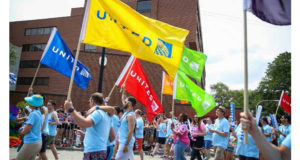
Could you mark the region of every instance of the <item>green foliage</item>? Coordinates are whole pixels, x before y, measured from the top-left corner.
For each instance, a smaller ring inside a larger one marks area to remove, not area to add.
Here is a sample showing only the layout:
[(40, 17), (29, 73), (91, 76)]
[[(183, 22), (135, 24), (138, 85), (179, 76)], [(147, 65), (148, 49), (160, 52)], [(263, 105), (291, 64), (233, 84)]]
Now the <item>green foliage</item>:
[[(259, 85), (257, 89), (257, 91), (262, 100), (278, 100), (280, 99), (281, 91), (284, 89), (291, 98), (291, 53), (287, 52), (284, 52), (277, 56), (272, 62), (268, 64), (268, 66), (265, 77), (262, 80)], [(271, 102), (264, 102), (263, 104), (264, 110), (265, 112), (270, 113), (274, 113), (276, 112), (277, 104), (279, 103)], [(279, 109), (278, 114), (280, 115), (284, 113), (284, 111), (280, 106)]]
[(14, 45), (10, 44), (9, 56), (10, 64), (13, 65), (16, 63), (16, 58), (17, 60), (18, 56), (16, 52), (16, 47)]
[(217, 106), (220, 106), (229, 107), (229, 103), (228, 103), (230, 99), (229, 92), (229, 90), (228, 85), (227, 87), (224, 83), (220, 82), (216, 83), (218, 84), (211, 85), (212, 96), (214, 97), (215, 101)]
[[(259, 104), (263, 106), (263, 111), (262, 115), (267, 115), (270, 113), (275, 114), (277, 106), (278, 106), (278, 102), (270, 101), (262, 101), (265, 100), (280, 100), (281, 91), (284, 89), (291, 98), (291, 53), (285, 52), (277, 56), (272, 62), (268, 64), (268, 67), (265, 75), (259, 84), (258, 88), (254, 90), (248, 90), (249, 102), (249, 109), (254, 111), (255, 114), (257, 105)], [(218, 84), (214, 84), (210, 86), (212, 94), (215, 99), (216, 104), (228, 107), (230, 102), (234, 102), (237, 108), (243, 108), (244, 104), (244, 90), (230, 90), (227, 85), (221, 82), (216, 83)], [(279, 107), (278, 113), (277, 118), (284, 113), (283, 107)]]
[(28, 103), (24, 101), (21, 101), (16, 104), (16, 105), (19, 109), (24, 108), (29, 105)]

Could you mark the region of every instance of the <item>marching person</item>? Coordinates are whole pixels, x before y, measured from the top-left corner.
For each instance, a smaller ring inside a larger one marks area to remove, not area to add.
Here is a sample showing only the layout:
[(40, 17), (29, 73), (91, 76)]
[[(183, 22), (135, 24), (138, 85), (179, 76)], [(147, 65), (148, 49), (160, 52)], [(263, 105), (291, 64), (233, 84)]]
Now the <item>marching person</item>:
[(86, 117), (83, 117), (79, 112), (75, 110), (71, 101), (65, 101), (65, 105), (64, 106), (67, 111), (71, 114), (72, 118), (77, 125), (82, 128), (86, 128), (86, 130), (84, 140), (84, 155), (83, 160), (95, 160), (93, 159), (101, 160), (105, 160), (107, 156), (107, 142), (109, 138), (111, 119), (109, 115), (101, 109), (105, 107), (109, 108), (109, 106), (98, 106), (104, 104), (104, 100), (101, 94), (99, 93), (93, 93), (89, 99), (89, 103), (90, 107), (96, 106), (96, 110)]
[(214, 129), (209, 129), (209, 131), (213, 133), (212, 141), (214, 146), (216, 147), (215, 160), (223, 160), (224, 158), (224, 154), (226, 147), (227, 149), (229, 134), (229, 124), (226, 118), (224, 117), (225, 113), (225, 108), (221, 106), (217, 108), (216, 113), (217, 117), (218, 117), (215, 121)]
[(174, 135), (174, 144), (175, 142), (174, 151), (174, 160), (186, 160), (185, 156), (184, 158), (184, 153), (185, 149), (189, 146), (190, 142), (188, 135), (188, 127), (186, 123), (185, 123), (188, 119), (187, 115), (183, 113), (182, 112), (179, 116), (179, 124), (175, 127), (173, 122), (171, 125), (172, 131)]
[(280, 120), (281, 120), (282, 125), (280, 127), (279, 125), (279, 130), (277, 132), (278, 136), (279, 134), (278, 142), (278, 146), (280, 146), (282, 142), (285, 138), (287, 135), (291, 133), (291, 127), (290, 123), (291, 119), (289, 115), (285, 114), (286, 115), (282, 115)]
[(135, 105), (136, 105), (136, 99), (132, 97), (129, 97), (125, 98), (125, 90), (123, 87), (122, 97), (123, 109), (126, 111), (120, 120), (121, 126), (120, 124), (118, 141), (119, 143), (118, 148), (115, 160), (129, 160), (127, 159), (133, 160), (134, 158), (133, 151), (134, 139), (133, 132), (134, 134), (135, 118), (135, 114), (133, 110)]
[(45, 160), (49, 160), (48, 159), (46, 155), (47, 142), (49, 138), (48, 120), (48, 108), (44, 106), (41, 107), (42, 119), (42, 126), (41, 130), (42, 134), (42, 145), (41, 149), (39, 153), (39, 159)]
[(55, 143), (56, 130), (57, 126), (58, 124), (59, 126), (59, 121), (57, 113), (54, 109), (54, 108), (56, 105), (56, 104), (53, 100), (49, 100), (47, 104), (49, 114), (48, 115), (48, 121), (49, 135), (48, 144), (56, 160), (58, 160), (58, 156), (56, 148), (54, 143)]
[(197, 157), (198, 160), (202, 160), (201, 156), (200, 151), (203, 147), (204, 145), (204, 137), (206, 134), (205, 126), (203, 122), (201, 122), (201, 118), (196, 116), (195, 114), (193, 121), (193, 123), (191, 127), (191, 140), (193, 141), (192, 146), (191, 160), (193, 160)]
[(158, 121), (158, 125), (157, 129), (158, 135), (157, 141), (155, 147), (153, 151), (153, 152), (149, 155), (154, 156), (156, 152), (159, 147), (159, 146), (163, 146), (162, 147), (164, 151), (164, 155), (165, 153), (165, 147), (167, 132), (167, 127), (166, 123), (163, 118), (163, 115), (159, 115)]
[(272, 129), (268, 124), (268, 122), (267, 117), (263, 117), (260, 121), (262, 125), (263, 133), (266, 137), (269, 142), (272, 142)]
[(209, 129), (213, 129), (214, 127), (210, 118), (208, 117), (206, 120), (206, 135), (204, 137), (204, 145), (206, 158), (205, 156), (204, 160), (206, 160), (210, 159), (210, 149), (212, 145), (212, 132), (209, 131)]
[(16, 158), (16, 160), (34, 160), (36, 156), (40, 151), (42, 146), (42, 138), (41, 134), (42, 120), (42, 116), (40, 110), (40, 108), (43, 104), (43, 97), (40, 95), (34, 95), (30, 97), (26, 97), (25, 100), (29, 105), (31, 110), (32, 110), (27, 119), (25, 127), (18, 133), (25, 135), (24, 136), (24, 143)]
[(139, 151), (140, 159), (143, 160), (144, 156), (143, 155), (143, 151), (142, 146), (143, 140), (144, 124), (142, 117), (142, 111), (140, 109), (136, 109), (138, 110), (135, 110), (136, 122), (135, 139), (135, 150)]

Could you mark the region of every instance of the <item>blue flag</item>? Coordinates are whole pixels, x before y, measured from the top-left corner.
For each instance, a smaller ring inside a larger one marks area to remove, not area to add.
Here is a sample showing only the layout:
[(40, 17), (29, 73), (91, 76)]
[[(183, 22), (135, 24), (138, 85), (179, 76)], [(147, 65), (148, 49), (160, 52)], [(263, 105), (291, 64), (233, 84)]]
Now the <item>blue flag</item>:
[[(73, 66), (75, 59), (75, 58), (69, 49), (59, 33), (56, 28), (53, 28), (52, 32), (49, 39), (46, 47), (42, 56), (40, 63), (49, 67), (66, 76), (70, 78), (71, 76)], [(77, 86), (83, 89), (86, 89), (91, 78), (90, 72), (88, 68), (83, 65), (80, 61), (77, 61), (77, 64), (75, 68), (74, 82), (78, 85)]]

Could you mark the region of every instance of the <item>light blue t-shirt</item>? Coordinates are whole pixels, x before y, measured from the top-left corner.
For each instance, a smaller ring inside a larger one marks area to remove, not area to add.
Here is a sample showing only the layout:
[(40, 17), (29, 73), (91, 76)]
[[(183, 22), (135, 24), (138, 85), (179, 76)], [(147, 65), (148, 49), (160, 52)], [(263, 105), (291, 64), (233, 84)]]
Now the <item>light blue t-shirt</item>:
[[(291, 125), (285, 126), (286, 125), (281, 125), (280, 127), (279, 125), (279, 130), (286, 135), (287, 135), (291, 133)], [(278, 146), (280, 146), (282, 142), (285, 138), (281, 133), (278, 139)]]
[[(113, 115), (111, 119), (111, 126), (113, 129), (115, 134), (115, 138), (117, 136), (119, 127), (120, 125), (120, 120), (118, 116), (114, 115)], [(115, 144), (116, 138), (114, 140), (110, 142), (108, 140), (108, 146), (111, 146)]]
[[(254, 140), (250, 134), (248, 134), (248, 144), (244, 144), (244, 132), (241, 128), (241, 123), (235, 130), (235, 132), (237, 136), (237, 143), (236, 154), (248, 157), (259, 158), (259, 151), (256, 145)], [(260, 127), (259, 130), (261, 131)]]
[[(119, 130), (119, 143), (125, 144), (127, 139), (128, 131), (128, 126), (127, 117), (130, 113), (131, 114), (134, 116), (135, 119), (135, 113), (133, 112), (125, 112), (120, 121), (121, 121), (121, 124)], [(130, 140), (129, 145), (133, 145), (135, 139), (133, 135)]]
[(291, 134), (288, 134), (284, 140), (283, 140), (282, 144), (288, 148), (291, 149)]
[(35, 143), (41, 141), (42, 141), (41, 134), (42, 121), (42, 117), (41, 113), (39, 109), (34, 109), (29, 115), (26, 122), (26, 125), (31, 123), (32, 127), (28, 133), (24, 135), (24, 143)]
[[(43, 130), (42, 134), (43, 133), (49, 135), (48, 122), (49, 113), (48, 115), (47, 113), (45, 124)], [(41, 115), (42, 119), (42, 125), (43, 125), (45, 117), (42, 113), (42, 117)], [(46, 107), (45, 108), (45, 109), (48, 113), (48, 108)]]
[(52, 115), (55, 114), (53, 113), (57, 111), (53, 111), (47, 115), (50, 116), (48, 118), (48, 122), (49, 126), (48, 125), (49, 131), (49, 135), (52, 136), (56, 136), (56, 131), (57, 125), (53, 125), (49, 124), (49, 123), (54, 122), (56, 121), (53, 119), (52, 120)]
[(212, 142), (213, 146), (219, 146), (225, 149), (227, 148), (229, 138), (229, 124), (226, 118), (223, 118), (220, 120), (217, 118), (215, 122), (215, 127), (214, 129), (218, 131), (225, 132), (227, 132), (228, 134), (228, 136), (226, 137), (220, 135), (216, 133), (213, 133), (212, 138)]
[(160, 123), (158, 127), (159, 132), (158, 133), (158, 137), (162, 138), (166, 138), (167, 135), (167, 131), (163, 131), (166, 129), (166, 123)]
[(263, 125), (263, 132), (266, 133), (271, 133), (271, 136), (270, 137), (266, 137), (269, 142), (272, 142), (272, 129), (269, 125), (265, 125), (264, 127)]
[(86, 131), (84, 141), (84, 153), (100, 151), (107, 150), (107, 143), (109, 136), (110, 129), (111, 123), (111, 119), (106, 112), (105, 112), (101, 110), (95, 110), (93, 113), (88, 116), (89, 117), (91, 118), (93, 122), (93, 126), (86, 128)]
[(137, 130), (135, 132), (135, 137), (138, 138), (143, 138), (144, 123), (142, 118), (140, 117), (136, 119), (136, 126)]
[(207, 140), (212, 141), (212, 135), (213, 133), (208, 130), (209, 128), (212, 129), (214, 128), (214, 125), (212, 124), (208, 124), (205, 126), (206, 130), (206, 135), (204, 136), (204, 140)]

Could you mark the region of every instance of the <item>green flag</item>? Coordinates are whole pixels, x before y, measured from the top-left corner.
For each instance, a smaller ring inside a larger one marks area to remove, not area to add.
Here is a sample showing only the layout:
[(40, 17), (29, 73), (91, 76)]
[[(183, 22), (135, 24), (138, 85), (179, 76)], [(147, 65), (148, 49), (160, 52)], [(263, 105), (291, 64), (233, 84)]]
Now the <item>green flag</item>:
[(182, 55), (178, 70), (182, 71), (183, 72), (187, 75), (193, 78), (199, 82), (201, 82), (201, 80), (202, 74), (207, 57), (204, 53), (190, 49), (184, 46), (183, 48)]
[(173, 93), (173, 99), (182, 100), (188, 101), (191, 102), (192, 106), (196, 113), (198, 117), (202, 117), (203, 116), (213, 109), (216, 105), (214, 99), (211, 95), (207, 93), (186, 76), (183, 72), (179, 71), (178, 70), (174, 80)]

